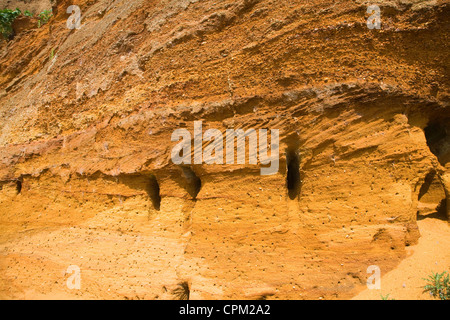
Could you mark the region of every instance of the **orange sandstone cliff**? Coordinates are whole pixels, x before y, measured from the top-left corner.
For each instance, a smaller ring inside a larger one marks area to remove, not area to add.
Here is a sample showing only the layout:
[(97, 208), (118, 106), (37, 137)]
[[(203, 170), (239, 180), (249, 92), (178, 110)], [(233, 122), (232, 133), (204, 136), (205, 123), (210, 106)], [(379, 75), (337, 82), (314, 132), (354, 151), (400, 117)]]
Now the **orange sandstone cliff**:
[[(406, 247), (415, 244), (421, 235), (416, 223), (418, 212), (435, 211), (447, 220), (449, 216), (450, 180), (449, 34), (450, 3), (446, 1), (380, 1), (381, 29), (368, 29), (367, 1), (227, 0), (105, 0), (55, 1), (41, 1), (53, 7), (53, 18), (39, 28), (25, 18), (15, 23), (16, 37), (0, 43), (0, 298), (170, 299), (348, 299), (365, 289), (368, 265), (378, 265), (383, 274), (395, 268), (406, 256)], [(173, 130), (185, 128), (193, 133), (195, 121), (202, 121), (203, 129), (279, 129), (280, 170), (274, 175), (260, 175), (260, 164), (209, 164), (175, 165), (171, 159)], [(82, 16), (80, 29), (68, 29), (66, 8), (74, 3), (80, 7)], [(68, 289), (66, 269), (73, 264), (81, 269), (81, 289)], [(3, 7), (13, 8), (26, 2), (4, 0)]]

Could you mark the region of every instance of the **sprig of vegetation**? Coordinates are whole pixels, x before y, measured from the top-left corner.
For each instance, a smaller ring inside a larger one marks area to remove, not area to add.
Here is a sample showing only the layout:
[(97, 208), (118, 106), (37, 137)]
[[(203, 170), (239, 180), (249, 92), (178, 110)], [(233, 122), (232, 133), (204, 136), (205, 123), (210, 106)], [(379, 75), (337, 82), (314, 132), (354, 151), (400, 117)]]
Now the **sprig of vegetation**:
[(21, 12), (17, 7), (15, 10), (9, 9), (0, 10), (0, 32), (5, 39), (8, 39), (14, 32), (12, 28), (12, 23), (21, 13)]
[(383, 296), (381, 293), (380, 295), (382, 300), (396, 300), (393, 298), (389, 299), (389, 295), (391, 294), (387, 294), (386, 296)]
[(42, 25), (46, 24), (53, 15), (51, 10), (45, 10), (39, 14), (38, 17), (38, 25), (39, 29)]
[(433, 273), (426, 278), (427, 279), (423, 278), (423, 280), (428, 281), (428, 284), (424, 286), (424, 292), (430, 292), (431, 295), (436, 298), (438, 297), (442, 300), (450, 300), (450, 277), (447, 271), (445, 271), (441, 273)]

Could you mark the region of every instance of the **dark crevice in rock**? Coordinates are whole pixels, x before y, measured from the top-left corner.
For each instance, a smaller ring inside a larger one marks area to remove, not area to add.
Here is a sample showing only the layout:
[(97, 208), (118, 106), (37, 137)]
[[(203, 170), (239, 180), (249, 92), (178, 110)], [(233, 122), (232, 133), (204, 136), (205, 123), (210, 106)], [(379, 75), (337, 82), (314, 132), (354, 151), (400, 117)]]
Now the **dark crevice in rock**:
[(447, 203), (446, 199), (442, 199), (438, 206), (437, 205), (436, 212), (438, 217), (443, 220), (447, 220)]
[(146, 189), (146, 191), (153, 205), (154, 209), (158, 211), (160, 210), (161, 202), (160, 189), (159, 184), (155, 176), (151, 175), (148, 182)]
[(297, 150), (293, 148), (288, 148), (286, 152), (286, 162), (287, 170), (286, 183), (288, 191), (289, 198), (292, 200), (296, 198), (299, 195), (301, 186), (300, 171), (300, 159)]
[(20, 194), (22, 190), (23, 180), (22, 178), (18, 178), (20, 179), (16, 180), (16, 188), (17, 194)]
[(431, 170), (426, 176), (422, 185), (419, 191), (418, 200), (420, 201), (423, 196), (427, 193), (434, 178), (436, 174), (436, 172), (435, 170)]
[(418, 221), (431, 218), (434, 219), (438, 219), (443, 221), (447, 221), (448, 220), (447, 215), (447, 203), (446, 199), (442, 199), (436, 208), (436, 210), (432, 213), (425, 215), (419, 214), (417, 215), (417, 219)]
[(447, 119), (442, 119), (430, 121), (424, 129), (426, 140), (430, 150), (438, 159), (440, 163), (444, 166), (450, 159), (450, 128), (449, 124), (450, 122), (450, 118), (445, 118)]
[(446, 208), (447, 204), (445, 189), (437, 171), (435, 169), (431, 169), (426, 175), (419, 191), (418, 199), (419, 203), (418, 202), (417, 220), (421, 220), (427, 218), (435, 218), (445, 220), (447, 219), (447, 212)]
[(193, 199), (195, 200), (197, 196), (200, 191), (202, 184), (201, 185), (201, 180), (190, 167), (182, 166), (184, 167), (181, 167), (182, 171), (187, 183), (186, 185), (186, 189)]

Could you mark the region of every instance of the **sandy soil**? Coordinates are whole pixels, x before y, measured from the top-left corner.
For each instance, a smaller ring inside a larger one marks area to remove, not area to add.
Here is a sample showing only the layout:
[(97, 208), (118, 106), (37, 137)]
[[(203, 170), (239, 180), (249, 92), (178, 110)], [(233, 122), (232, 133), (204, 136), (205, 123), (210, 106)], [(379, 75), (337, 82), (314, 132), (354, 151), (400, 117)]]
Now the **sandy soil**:
[(407, 248), (409, 256), (401, 262), (397, 268), (384, 275), (382, 274), (380, 291), (375, 289), (371, 290), (367, 289), (357, 295), (353, 299), (358, 300), (362, 299), (377, 300), (381, 300), (381, 295), (385, 296), (389, 294), (389, 299), (404, 300), (432, 300), (433, 298), (427, 293), (423, 293), (423, 288), (425, 281), (421, 278), (425, 278), (433, 272), (442, 272), (445, 270), (449, 271), (450, 263), (450, 254), (449, 250), (450, 242), (450, 225), (445, 221), (428, 216), (417, 222), (420, 230), (421, 236), (417, 245)]

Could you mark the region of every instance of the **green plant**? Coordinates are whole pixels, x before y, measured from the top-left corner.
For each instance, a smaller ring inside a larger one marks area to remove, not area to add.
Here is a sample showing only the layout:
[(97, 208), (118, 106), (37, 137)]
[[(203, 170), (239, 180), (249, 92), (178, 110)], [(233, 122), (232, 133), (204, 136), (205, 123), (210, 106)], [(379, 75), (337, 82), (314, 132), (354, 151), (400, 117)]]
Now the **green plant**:
[(43, 12), (39, 13), (38, 18), (38, 27), (40, 27), (48, 22), (48, 21), (52, 16), (52, 11), (50, 10), (44, 10)]
[(22, 12), (18, 9), (13, 10), (9, 9), (3, 9), (5, 10), (0, 10), (0, 32), (3, 36), (6, 39), (13, 35), (12, 23), (21, 13)]
[(173, 294), (177, 297), (178, 300), (189, 300), (190, 292), (190, 290), (188, 282), (183, 282), (178, 284), (177, 288), (173, 290)]
[(395, 300), (394, 298), (390, 299), (389, 299), (389, 295), (391, 294), (386, 294), (388, 295), (384, 296), (381, 294), (380, 295), (382, 300)]
[(424, 286), (424, 292), (430, 292), (431, 295), (436, 298), (438, 297), (442, 300), (450, 300), (450, 277), (447, 271), (445, 271), (441, 273), (433, 273), (426, 278), (427, 279), (423, 278), (423, 280), (428, 281), (428, 284)]
[(33, 14), (27, 10), (23, 13), (24, 16), (33, 17)]

